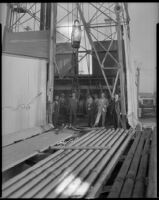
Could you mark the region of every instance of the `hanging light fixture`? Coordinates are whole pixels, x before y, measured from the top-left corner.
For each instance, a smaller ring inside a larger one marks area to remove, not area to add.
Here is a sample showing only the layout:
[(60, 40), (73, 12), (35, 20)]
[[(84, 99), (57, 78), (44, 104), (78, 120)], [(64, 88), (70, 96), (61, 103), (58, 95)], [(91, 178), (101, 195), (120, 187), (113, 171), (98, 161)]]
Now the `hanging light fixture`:
[(72, 29), (71, 39), (72, 47), (78, 49), (80, 47), (81, 35), (81, 28), (80, 23), (78, 19), (74, 20), (74, 23)]

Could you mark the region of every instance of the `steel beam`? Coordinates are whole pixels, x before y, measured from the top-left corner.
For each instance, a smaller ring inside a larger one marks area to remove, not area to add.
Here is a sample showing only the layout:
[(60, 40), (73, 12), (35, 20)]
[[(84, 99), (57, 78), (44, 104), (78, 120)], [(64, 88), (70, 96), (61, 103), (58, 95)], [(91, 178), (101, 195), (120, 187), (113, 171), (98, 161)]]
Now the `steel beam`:
[(95, 53), (100, 66), (101, 71), (103, 75), (105, 81), (108, 88), (108, 90), (111, 96), (111, 90), (106, 76), (102, 68), (104, 66), (102, 66), (99, 58), (98, 53), (95, 47), (92, 39), (89, 33), (89, 28), (88, 30), (87, 24), (84, 17), (80, 7), (78, 3), (76, 3), (77, 5), (77, 7), (79, 11), (80, 16), (85, 28), (87, 36), (91, 45), (93, 48)]
[(113, 89), (112, 96), (114, 96), (115, 91), (118, 79), (120, 71), (119, 73), (119, 70), (121, 69), (118, 69), (117, 73), (114, 84)]

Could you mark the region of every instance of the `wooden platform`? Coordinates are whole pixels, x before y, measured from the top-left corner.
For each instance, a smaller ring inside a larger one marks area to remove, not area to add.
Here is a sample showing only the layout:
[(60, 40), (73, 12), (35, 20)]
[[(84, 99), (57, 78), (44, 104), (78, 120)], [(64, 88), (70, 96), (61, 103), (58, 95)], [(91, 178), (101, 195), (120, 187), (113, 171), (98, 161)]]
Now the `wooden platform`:
[(153, 131), (153, 129), (146, 129), (141, 132), (137, 132), (136, 135), (135, 140), (129, 151), (125, 160), (111, 189), (111, 191), (109, 195), (108, 194), (108, 198), (148, 198), (146, 197), (156, 198), (157, 196), (157, 168), (156, 139), (156, 127)]
[(39, 151), (42, 151), (46, 149), (50, 146), (55, 145), (58, 141), (63, 140), (73, 135), (74, 131), (72, 130), (71, 130), (64, 129), (60, 131), (59, 134), (56, 134), (54, 130), (50, 131), (44, 133), (21, 141), (16, 143), (14, 143), (8, 146), (4, 146), (2, 149), (2, 172), (3, 172), (26, 160), (27, 159), (34, 156), (38, 154)]
[(118, 130), (110, 129), (100, 129), (98, 130), (93, 130), (78, 139), (69, 145), (57, 151), (53, 154), (36, 164), (32, 167), (28, 169), (6, 182), (2, 186), (2, 197), (13, 198), (67, 198), (71, 197), (82, 198), (82, 197), (89, 198), (94, 198), (99, 196), (102, 185), (104, 185), (105, 181), (109, 178), (120, 156), (123, 152), (134, 134), (134, 130), (130, 129), (131, 130), (117, 129)]

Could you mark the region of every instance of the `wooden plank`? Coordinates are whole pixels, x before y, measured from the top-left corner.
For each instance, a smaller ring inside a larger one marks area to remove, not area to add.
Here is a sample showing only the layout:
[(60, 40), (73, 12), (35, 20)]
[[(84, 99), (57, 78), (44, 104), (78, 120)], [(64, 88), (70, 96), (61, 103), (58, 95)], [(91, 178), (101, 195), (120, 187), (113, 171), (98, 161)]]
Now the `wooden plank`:
[[(21, 178), (27, 175), (33, 170), (39, 168), (39, 166), (44, 165), (52, 159), (59, 155), (61, 153), (65, 151), (63, 150), (61, 150), (57, 152), (47, 158), (46, 159), (41, 161), (35, 165), (31, 168), (30, 168), (21, 174), (17, 176), (16, 177), (11, 179), (7, 182), (2, 185), (2, 189), (4, 189), (10, 186), (20, 179)], [(81, 142), (82, 144), (84, 139), (88, 140), (88, 139), (93, 133), (94, 132), (94, 134), (98, 135), (99, 132), (103, 130), (102, 128), (101, 130), (99, 130), (96, 132), (93, 131), (95, 130), (91, 131), (77, 140), (71, 143), (70, 146), (72, 146), (78, 144), (80, 145)]]
[(48, 50), (49, 40), (49, 31), (30, 31), (28, 32), (17, 32), (19, 33), (7, 32), (6, 34), (5, 43), (5, 47), (3, 50), (4, 53), (11, 53), (11, 54), (35, 57), (44, 58), (48, 58), (48, 54), (49, 54)]
[(61, 147), (57, 147), (55, 146), (50, 149), (55, 150), (62, 150), (60, 149), (66, 150), (70, 149), (71, 150), (84, 150), (82, 149), (89, 150), (89, 149), (96, 150), (109, 150), (110, 149), (109, 145), (105, 147), (97, 146), (75, 146), (71, 147), (67, 146)]
[(12, 144), (15, 142), (21, 141), (22, 140), (27, 139), (33, 136), (44, 133), (46, 131), (48, 131), (52, 129), (52, 128), (49, 124), (45, 124), (47, 125), (40, 127), (42, 126), (37, 127), (29, 128), (21, 131), (15, 132), (5, 135), (3, 135), (2, 140), (2, 147)]
[(141, 134), (141, 132), (138, 132), (137, 136), (130, 149), (122, 166), (112, 187), (111, 190), (110, 195), (109, 193), (108, 198), (119, 198), (120, 192), (126, 176), (132, 160), (135, 153), (135, 151), (140, 140)]
[(96, 181), (91, 192), (87, 194), (86, 198), (90, 199), (91, 197), (91, 199), (96, 198), (98, 198), (100, 194), (103, 189), (102, 189), (104, 185), (105, 185), (111, 174), (111, 173), (115, 167), (116, 165), (116, 164), (120, 158), (120, 157), (129, 143), (129, 142), (131, 139), (134, 133), (134, 130), (131, 130), (129, 133), (128, 137), (127, 137), (123, 143), (121, 143), (121, 145), (117, 152), (115, 154), (110, 161), (106, 167), (102, 172), (100, 175), (100, 176)]
[[(59, 180), (62, 181), (65, 177), (65, 175), (61, 175), (63, 176), (60, 178), (60, 177), (56, 179), (58, 180), (53, 180), (53, 177), (52, 179), (51, 186), (51, 190), (54, 185), (54, 187), (58, 184)], [(71, 166), (68, 162), (67, 165), (68, 166), (68, 163), (71, 167), (71, 171), (74, 170), (72, 169), (77, 167), (76, 163), (73, 163)], [(47, 193), (48, 189), (49, 191), (50, 189), (48, 186), (47, 189), (45, 191), (41, 191), (43, 195)], [(102, 144), (103, 140), (99, 139), (98, 141), (98, 145)], [(89, 150), (89, 153), (94, 152), (91, 150)], [(67, 170), (69, 168), (67, 167), (66, 167)], [(85, 149), (84, 152), (86, 153), (88, 152), (85, 152)], [(83, 157), (79, 158), (82, 159), (82, 158)], [(111, 132), (110, 133), (111, 135)], [(95, 141), (94, 142), (95, 144)]]
[(157, 142), (156, 127), (155, 127), (153, 132), (152, 135), (152, 139), (150, 156), (150, 160), (148, 176), (148, 184), (146, 197), (149, 198), (157, 198)]
[(145, 195), (145, 188), (146, 180), (145, 182), (146, 177), (146, 173), (148, 165), (148, 158), (150, 142), (151, 130), (150, 130), (146, 133), (147, 132), (143, 133), (148, 135), (146, 135), (146, 139), (144, 147), (142, 154), (142, 158), (141, 159), (139, 168), (138, 172), (135, 182), (134, 186), (135, 185), (132, 197), (135, 198), (143, 198)]
[[(44, 196), (41, 194), (42, 195), (38, 194), (39, 195), (35, 197), (39, 197), (42, 196), (42, 198), (46, 197), (47, 198), (55, 198), (59, 196), (61, 194), (65, 196), (65, 199), (71, 193), (78, 188), (83, 179), (82, 175), (79, 173), (83, 173), (84, 171), (85, 175), (91, 172), (92, 175), (92, 171), (93, 166), (97, 166), (96, 165), (103, 157), (108, 151), (109, 150), (98, 151), (100, 150), (94, 150), (96, 151), (88, 150), (94, 152), (90, 155), (95, 159), (90, 158), (90, 157), (82, 163), (81, 164), (78, 168), (72, 171), (71, 169), (71, 174), (73, 174), (76, 176), (71, 176), (71, 178), (66, 178), (64, 182), (63, 180), (60, 186), (59, 184), (53, 191), (51, 185), (50, 192), (48, 195)], [(109, 143), (111, 145), (113, 144), (114, 140), (120, 137), (122, 130), (115, 134), (112, 135), (116, 135), (114, 137), (110, 138), (110, 140), (105, 142), (102, 144), (103, 146)], [(73, 189), (69, 190), (69, 193), (67, 192), (66, 191), (67, 188), (65, 187), (69, 187), (70, 185), (71, 189), (74, 184), (74, 182), (79, 175), (80, 179), (79, 182), (78, 180), (74, 187), (74, 190)], [(98, 156), (93, 156), (97, 153), (96, 152), (98, 153)], [(64, 196), (60, 196), (60, 198), (62, 197)], [(71, 167), (72, 169), (72, 166)]]
[[(119, 132), (118, 136), (116, 138), (113, 138), (113, 140), (110, 141), (111, 144), (112, 146), (111, 150), (109, 150), (107, 154), (105, 153), (104, 156), (102, 157), (103, 158), (98, 161), (98, 165), (97, 166), (94, 166), (94, 168), (90, 166), (90, 169), (87, 168), (81, 175), (80, 177), (81, 180), (83, 180), (84, 182), (81, 183), (80, 186), (78, 186), (78, 188), (73, 192), (73, 194), (71, 195), (71, 197), (79, 197), (82, 198), (83, 196), (84, 198), (93, 183), (94, 183), (95, 180), (96, 180), (99, 175), (103, 170), (113, 156), (114, 154), (120, 145), (121, 143), (125, 138), (127, 136), (127, 131), (124, 132), (122, 131)], [(85, 186), (85, 181), (90, 184), (87, 184), (87, 186)], [(86, 178), (86, 180), (84, 181), (84, 179), (88, 175), (88, 177)], [(91, 168), (91, 173), (88, 174), (89, 171), (90, 171)], [(104, 152), (105, 150), (101, 151)]]
[[(24, 171), (24, 176), (19, 177), (18, 181), (16, 178), (16, 183), (17, 181), (16, 185), (14, 180), (14, 185), (12, 181), (12, 185), (9, 186), (11, 187), (5, 188), (4, 192), (5, 196), (11, 194), (16, 188), (20, 187), (25, 183), (30, 180), (31, 180), (36, 177), (41, 173), (45, 171), (46, 173), (46, 169), (50, 167), (55, 163), (52, 161), (53, 162), (48, 162), (45, 164), (40, 168), (39, 164), (38, 166), (39, 166), (38, 170), (36, 167), (36, 173), (33, 172), (35, 171), (32, 171), (28, 174), (27, 175)], [(78, 152), (78, 149), (77, 151), (71, 152), (70, 152), (69, 156), (65, 156), (65, 158), (59, 162), (55, 165), (54, 165), (54, 169), (58, 168), (61, 165), (68, 159), (70, 158)], [(101, 137), (96, 137), (99, 139), (93, 142), (95, 143), (99, 140), (101, 142), (100, 138), (101, 139), (102, 136), (103, 137), (104, 136), (100, 135)], [(88, 140), (87, 142), (89, 145), (90, 141), (90, 140)], [(107, 131), (110, 132), (110, 131), (111, 130)], [(27, 190), (29, 188), (28, 186)], [(51, 155), (50, 157), (52, 157)], [(46, 160), (48, 160), (47, 158)], [(23, 179), (20, 179), (21, 178)]]
[[(96, 163), (97, 163), (98, 163), (101, 157), (98, 157), (96, 162), (95, 161), (94, 161), (91, 163), (90, 163), (89, 167), (86, 168), (85, 171), (82, 172), (82, 174), (80, 174), (80, 178), (81, 182), (85, 180), (84, 179), (87, 175), (92, 169), (95, 164)], [(112, 141), (109, 141), (109, 144), (112, 145), (114, 140), (120, 136), (121, 132), (118, 132), (115, 137), (112, 137), (114, 138), (110, 140)], [(105, 155), (107, 151), (104, 150), (104, 151), (101, 152), (101, 155), (104, 160), (102, 152), (105, 154), (103, 155)], [(75, 189), (76, 189), (80, 186), (80, 182), (75, 186), (77, 187), (73, 189), (76, 191)], [(64, 193), (67, 193), (65, 190)], [(74, 183), (70, 184), (73, 185), (73, 184)], [(69, 190), (69, 189), (70, 188), (66, 189)], [(74, 192), (72, 191), (71, 191), (72, 193)], [(62, 197), (64, 196), (59, 196)], [(70, 193), (69, 195), (71, 195)]]
[(44, 133), (39, 135), (28, 139), (2, 148), (2, 159), (3, 157), (2, 164), (2, 172), (5, 172), (10, 169), (23, 162), (28, 159), (49, 148), (49, 146), (55, 145), (58, 142), (62, 140), (68, 139), (68, 138), (72, 137), (73, 133), (74, 132), (66, 133), (62, 133), (58, 135), (55, 134), (54, 131), (50, 131), (46, 133)]
[[(19, 32), (10, 32), (6, 31), (4, 44), (2, 49), (3, 53), (5, 53), (17, 55), (35, 57), (44, 59), (48, 59), (49, 53), (49, 31), (47, 30), (43, 31), (39, 31)], [(56, 46), (56, 53), (58, 54), (62, 54), (66, 51), (68, 52), (66, 53), (72, 54), (72, 48), (70, 43), (57, 43)]]
[[(87, 153), (84, 149), (82, 152), (85, 153), (81, 156), (78, 156), (80, 158), (76, 159), (75, 160), (76, 155), (70, 162), (70, 160), (63, 165), (61, 169), (58, 169), (51, 174), (50, 175), (50, 176), (45, 178), (45, 182), (44, 180), (43, 183), (39, 184), (36, 184), (34, 188), (32, 188), (30, 192), (30, 189), (27, 194), (22, 197), (28, 198), (32, 197), (35, 195), (36, 198), (40, 197), (41, 198), (43, 197), (58, 184), (71, 173), (72, 173), (72, 170), (81, 164), (81, 161), (83, 166), (83, 160), (85, 163), (85, 158), (88, 163), (90, 158), (90, 161), (96, 155), (91, 154), (92, 150), (89, 150)], [(104, 137), (101, 141), (101, 139), (98, 140), (98, 145), (102, 144), (103, 143), (103, 139), (105, 140), (105, 138)], [(70, 168), (68, 167), (71, 167), (71, 172), (70, 170), (67, 174), (67, 170)], [(62, 169), (67, 169), (62, 173), (61, 175)], [(75, 150), (77, 154), (78, 155), (79, 151)], [(95, 143), (96, 143), (96, 141), (92, 142)], [(81, 152), (79, 153), (81, 154)], [(47, 188), (46, 186), (47, 184)], [(44, 190), (43, 188), (44, 186)], [(37, 192), (37, 196), (36, 194)], [(111, 135), (111, 132), (110, 133)]]
[[(37, 173), (35, 170), (35, 174), (36, 173), (34, 177), (31, 177), (31, 179), (27, 180), (28, 177), (23, 180), (23, 182), (20, 180), (22, 187), (21, 187), (18, 182), (14, 188), (13, 187), (8, 189), (12, 189), (12, 191), (14, 191), (5, 197), (20, 198), (24, 195), (26, 196), (26, 193), (29, 192), (34, 188), (32, 187), (36, 187), (38, 184), (43, 185), (40, 183), (42, 183), (49, 179), (53, 177), (53, 179), (57, 176), (61, 174), (64, 168), (68, 167), (66, 164), (69, 159), (71, 165), (72, 164), (77, 160), (79, 163), (79, 159), (82, 157), (83, 159), (82, 154), (85, 157), (89, 155), (87, 154), (82, 151), (80, 152), (82, 153), (77, 154), (77, 152), (73, 151), (73, 155), (70, 154), (66, 156), (61, 160), (55, 164), (51, 162), (49, 167), (47, 169), (43, 170), (40, 169)], [(30, 193), (29, 194), (30, 196)]]
[(134, 188), (134, 183), (136, 176), (140, 160), (141, 155), (143, 148), (144, 141), (145, 139), (143, 131), (142, 133), (142, 137), (141, 135), (140, 141), (138, 145), (134, 156), (129, 170), (121, 192), (120, 197), (121, 198), (130, 198), (132, 194), (133, 186)]

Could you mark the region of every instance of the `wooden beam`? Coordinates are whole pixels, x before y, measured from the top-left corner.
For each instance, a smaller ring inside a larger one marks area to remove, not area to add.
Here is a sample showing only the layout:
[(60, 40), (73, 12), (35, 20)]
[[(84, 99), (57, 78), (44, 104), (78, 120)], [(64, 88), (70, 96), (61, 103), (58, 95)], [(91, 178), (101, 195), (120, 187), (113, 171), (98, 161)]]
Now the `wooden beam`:
[(147, 193), (146, 197), (149, 198), (157, 198), (157, 141), (156, 143), (157, 139), (157, 134), (156, 130), (157, 132), (156, 126), (153, 131), (152, 136), (151, 148), (149, 164), (148, 181), (148, 186)]
[(126, 178), (126, 176), (130, 167), (131, 163), (135, 153), (136, 149), (141, 137), (141, 132), (138, 132), (137, 136), (129, 151), (123, 164), (122, 165), (120, 170), (114, 182), (110, 193), (108, 197), (109, 198), (119, 198), (120, 196), (121, 191), (124, 184), (124, 182)]
[(49, 108), (50, 109), (49, 114), (49, 123), (52, 123), (52, 109), (53, 99), (54, 81), (54, 76), (56, 60), (55, 56), (56, 54), (56, 30), (57, 12), (57, 3), (51, 3), (51, 12), (50, 27), (49, 44), (50, 44), (49, 49), (49, 73), (48, 88), (47, 93), (48, 91), (48, 101), (50, 105)]
[[(94, 198), (98, 198), (101, 192), (104, 185), (106, 184), (110, 177), (115, 167), (119, 160), (120, 156), (121, 156), (128, 145), (130, 140), (131, 140), (133, 134), (133, 130), (131, 130), (127, 136), (127, 137), (124, 138), (123, 142), (120, 143), (118, 150), (108, 163), (106, 167), (103, 170), (99, 178), (94, 185), (93, 191), (89, 194), (89, 198), (94, 199)], [(124, 135), (120, 136), (123, 137), (123, 136)]]
[(148, 157), (150, 146), (150, 141), (151, 131), (144, 132), (145, 136), (146, 135), (144, 147), (143, 149), (140, 163), (137, 176), (135, 182), (133, 192), (133, 196), (131, 197), (136, 198), (143, 198), (145, 195), (145, 188), (146, 184), (145, 181), (147, 169), (149, 159), (148, 161), (148, 159), (149, 155)]
[(41, 7), (40, 16), (40, 30), (45, 30), (46, 22), (46, 3), (41, 3)]
[[(126, 128), (126, 113), (125, 96), (125, 79), (124, 75), (125, 76), (123, 68), (124, 64), (123, 66), (123, 53), (122, 42), (122, 38), (121, 25), (119, 12), (116, 12), (117, 26), (116, 25), (117, 32), (117, 36), (118, 50), (119, 66), (120, 68), (121, 66), (120, 73), (120, 84), (121, 100), (121, 112), (122, 118), (121, 116), (122, 121), (122, 125), (125, 130)], [(116, 3), (117, 7), (119, 4), (120, 3)]]
[(6, 23), (4, 27), (3, 35), (2, 48), (5, 48), (6, 42), (6, 35), (9, 30), (10, 23), (11, 13), (10, 5), (11, 4), (7, 3), (7, 10)]
[(136, 176), (137, 176), (137, 172), (140, 162), (141, 156), (142, 156), (144, 141), (145, 143), (145, 137), (144, 133), (143, 133), (136, 150), (134, 156), (132, 160), (131, 165), (130, 167), (124, 183), (120, 196), (120, 198), (130, 198), (132, 197), (132, 193), (134, 189), (134, 185)]
[(67, 149), (72, 150), (91, 150), (89, 149), (94, 150), (108, 150), (112, 147), (106, 146), (107, 147), (95, 146), (71, 146), (73, 147), (67, 146), (60, 146), (62, 147), (58, 146), (60, 147), (56, 146), (54, 146), (49, 149), (54, 150), (59, 150), (63, 149), (64, 150), (69, 150)]
[(114, 96), (115, 91), (118, 79), (119, 73), (120, 73), (118, 68), (117, 74), (115, 80), (115, 82), (113, 88), (112, 96)]
[(139, 114), (139, 93), (140, 79), (140, 69), (141, 68), (137, 67), (137, 103), (138, 113), (138, 117), (140, 117)]

